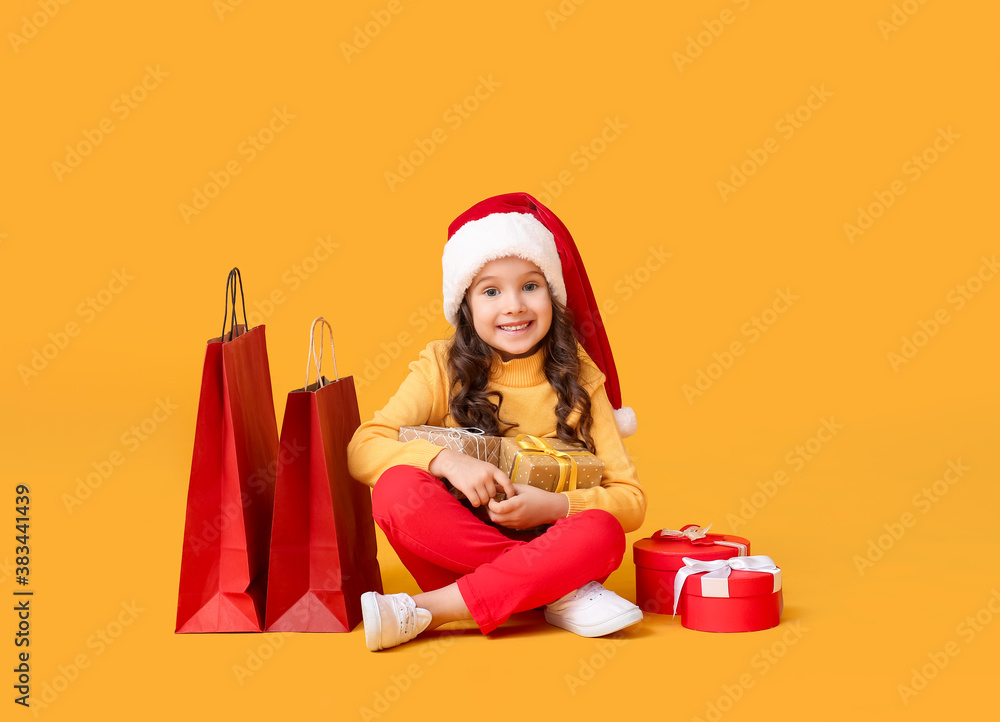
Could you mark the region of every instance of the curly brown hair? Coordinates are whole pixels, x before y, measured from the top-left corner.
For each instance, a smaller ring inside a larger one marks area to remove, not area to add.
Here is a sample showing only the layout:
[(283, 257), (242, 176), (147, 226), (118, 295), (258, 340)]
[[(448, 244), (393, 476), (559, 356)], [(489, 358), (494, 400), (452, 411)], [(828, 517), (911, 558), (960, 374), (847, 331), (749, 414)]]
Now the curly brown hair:
[[(481, 428), (488, 435), (502, 434), (518, 425), (499, 418), (503, 397), (502, 392), (486, 390), (492, 368), (500, 354), (481, 339), (475, 330), (471, 311), (467, 299), (463, 299), (458, 311), (458, 321), (448, 354), (449, 376), (452, 382), (449, 398), (450, 413), (460, 426)], [(590, 396), (580, 383), (581, 365), (571, 311), (553, 297), (551, 326), (543, 341), (545, 377), (557, 393), (556, 415), (558, 439), (572, 443), (582, 443), (591, 453), (595, 452), (592, 434), (593, 419)], [(575, 426), (571, 426), (566, 420), (576, 408), (581, 414)]]

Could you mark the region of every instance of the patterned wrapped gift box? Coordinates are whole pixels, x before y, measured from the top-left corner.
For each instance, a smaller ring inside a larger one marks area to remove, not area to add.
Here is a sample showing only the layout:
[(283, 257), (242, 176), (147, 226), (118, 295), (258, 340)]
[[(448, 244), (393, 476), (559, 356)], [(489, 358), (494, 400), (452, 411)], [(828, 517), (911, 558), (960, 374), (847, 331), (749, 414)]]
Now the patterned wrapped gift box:
[[(515, 437), (505, 437), (501, 438), (499, 466), (509, 476), (513, 483), (527, 484), (552, 492), (560, 492), (599, 486), (603, 475), (604, 464), (594, 455), (579, 445), (562, 441), (556, 438), (541, 438), (526, 434), (521, 434)], [(497, 496), (498, 501), (505, 498), (502, 493)]]
[(498, 466), (499, 462), (500, 445), (501, 437), (485, 435), (480, 429), (421, 425), (400, 427), (398, 441), (405, 442), (421, 439), (429, 441), (435, 445), (451, 449)]
[[(400, 427), (398, 439), (402, 442), (406, 442), (421, 439), (498, 466), (499, 460), (501, 437), (487, 435), (479, 428), (443, 427), (420, 425)], [(448, 483), (448, 490), (456, 499), (466, 499), (465, 495)]]

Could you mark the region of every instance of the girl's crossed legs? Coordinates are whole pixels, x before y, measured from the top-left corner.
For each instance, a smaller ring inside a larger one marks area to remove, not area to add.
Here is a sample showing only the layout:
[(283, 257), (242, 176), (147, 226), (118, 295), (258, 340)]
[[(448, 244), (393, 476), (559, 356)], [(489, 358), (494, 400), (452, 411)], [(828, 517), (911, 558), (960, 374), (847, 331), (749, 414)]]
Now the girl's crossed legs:
[(520, 531), (495, 525), (479, 517), (470, 507), (453, 497), (440, 479), (425, 471), (406, 465), (392, 467), (380, 477), (373, 490), (373, 516), (398, 555), (425, 593), (414, 597), (418, 606), (428, 608), (434, 617), (430, 627), (471, 616), (485, 635), (496, 628), (513, 614), (546, 605), (593, 580), (602, 581), (622, 563), (626, 539), (619, 523), (610, 513), (596, 509), (577, 513), (540, 529)]

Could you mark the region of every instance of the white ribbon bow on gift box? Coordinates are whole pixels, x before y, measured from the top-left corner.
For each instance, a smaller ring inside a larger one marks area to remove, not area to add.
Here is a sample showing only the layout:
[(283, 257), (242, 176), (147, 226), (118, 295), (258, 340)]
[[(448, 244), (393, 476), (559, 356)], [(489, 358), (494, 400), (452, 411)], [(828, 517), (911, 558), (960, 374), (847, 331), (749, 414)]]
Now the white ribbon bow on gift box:
[(463, 437), (481, 437), (485, 434), (484, 430), (477, 427), (441, 427), (443, 433), (453, 439), (459, 439)]
[(753, 555), (751, 556), (740, 556), (722, 560), (705, 561), (684, 557), (685, 566), (679, 569), (675, 577), (673, 614), (675, 615), (684, 583), (689, 575), (707, 572), (701, 579), (702, 597), (730, 598), (728, 578), (732, 570), (763, 572), (772, 574), (774, 579), (773, 592), (781, 590), (781, 572), (770, 557), (763, 555)]
[(487, 455), (487, 444), (485, 438), (485, 431), (477, 427), (446, 427), (444, 434), (453, 440), (460, 440), (464, 438), (470, 438), (475, 440), (477, 456), (481, 458)]
[(450, 434), (455, 434), (460, 435), (464, 434), (481, 436), (485, 434), (484, 430), (477, 427), (440, 427), (446, 430)]

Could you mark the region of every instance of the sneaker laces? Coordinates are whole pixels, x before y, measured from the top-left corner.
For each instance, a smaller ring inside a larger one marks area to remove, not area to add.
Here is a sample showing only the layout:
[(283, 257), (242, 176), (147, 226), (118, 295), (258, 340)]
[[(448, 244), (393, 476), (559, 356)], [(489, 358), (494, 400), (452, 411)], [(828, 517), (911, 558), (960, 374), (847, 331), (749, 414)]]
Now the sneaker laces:
[(549, 608), (560, 609), (572, 602), (586, 598), (588, 602), (598, 598), (608, 591), (603, 585), (596, 581), (592, 581), (547, 605)]
[(394, 605), (394, 609), (399, 625), (399, 630), (400, 638), (407, 638), (413, 634), (417, 624), (416, 605), (413, 599), (409, 595), (401, 594), (394, 597), (399, 603)]
[(588, 601), (591, 601), (598, 598), (608, 591), (603, 585), (596, 581), (592, 581), (582, 587), (578, 591), (578, 597), (585, 595)]

